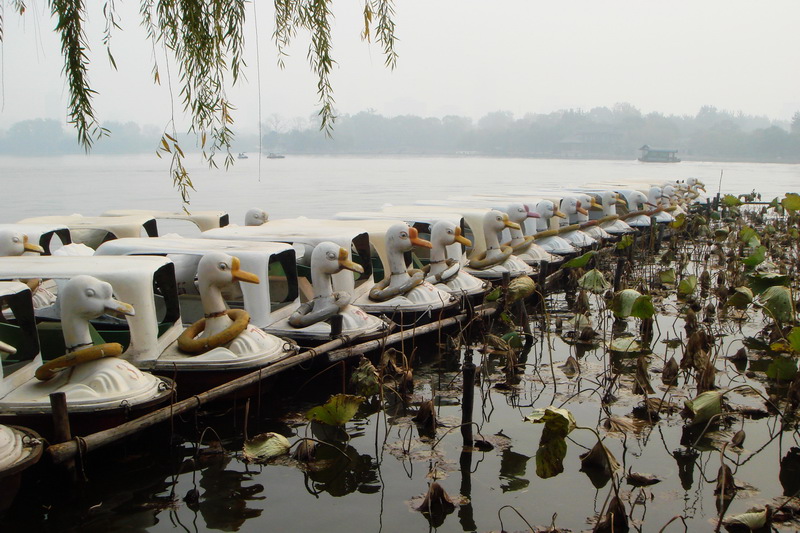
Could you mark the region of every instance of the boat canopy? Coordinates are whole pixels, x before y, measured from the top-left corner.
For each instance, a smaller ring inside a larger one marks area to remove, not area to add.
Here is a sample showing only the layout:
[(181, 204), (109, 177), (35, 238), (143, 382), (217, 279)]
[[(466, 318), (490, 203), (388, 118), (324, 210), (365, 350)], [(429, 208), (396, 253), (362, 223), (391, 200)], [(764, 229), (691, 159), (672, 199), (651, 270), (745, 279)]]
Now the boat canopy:
[(255, 242), (281, 242), (293, 245), (297, 254), (298, 269), (303, 276), (310, 275), (310, 268), (311, 253), (316, 245), (328, 241), (336, 244), (349, 251), (353, 260), (361, 265), (365, 272), (358, 274), (345, 270), (332, 275), (334, 288), (353, 294), (356, 287), (365, 281), (372, 279), (372, 265), (370, 259), (370, 238), (365, 230), (353, 227), (335, 226), (324, 220), (299, 217), (299, 218), (271, 220), (259, 226), (229, 226), (204, 232), (200, 236), (208, 239), (239, 240)]
[(57, 224), (66, 226), (70, 229), (72, 242), (81, 243), (95, 249), (104, 242), (115, 238), (136, 237), (142, 236), (142, 230), (150, 237), (158, 236), (157, 225), (154, 217), (143, 215), (132, 215), (116, 217), (89, 217), (78, 214), (71, 215), (54, 215), (28, 218), (21, 220), (18, 224)]
[[(111, 284), (116, 298), (132, 305), (136, 315), (124, 317), (127, 324), (120, 319), (110, 318), (106, 321), (92, 323), (99, 329), (108, 326), (108, 338), (103, 337), (106, 342), (118, 341), (126, 348), (123, 356), (138, 366), (143, 362), (156, 360), (166, 347), (178, 338), (183, 329), (181, 320), (174, 264), (166, 257), (64, 256), (38, 257), (31, 256), (0, 258), (0, 280), (13, 280), (23, 278), (53, 279), (59, 286), (77, 275), (89, 275)], [(53, 306), (37, 310), (38, 318), (60, 320), (59, 303), (57, 299)]]
[[(411, 212), (407, 214), (382, 211), (339, 212), (335, 216), (336, 220), (349, 221), (358, 221), (380, 219), (400, 220), (404, 221), (410, 226), (416, 228), (423, 238), (430, 236), (432, 227), (438, 220), (446, 220), (461, 228), (462, 232), (468, 239), (472, 240), (471, 230), (465, 222), (464, 217), (457, 213), (435, 212), (421, 213)], [(447, 257), (459, 261), (464, 265), (466, 262), (465, 248), (457, 242), (447, 246)], [(416, 252), (423, 256), (428, 253), (427, 250), (417, 250)]]
[(28, 286), (18, 281), (0, 282), (0, 300), (6, 319), (0, 322), (0, 340), (16, 349), (15, 354), (0, 353), (2, 364), (0, 371), (0, 399), (7, 394), (34, 377), (35, 370), (42, 364), (39, 342), (30, 290)]
[(221, 210), (193, 211), (191, 213), (173, 212), (153, 210), (135, 209), (116, 209), (106, 211), (101, 215), (105, 217), (134, 216), (145, 216), (159, 220), (172, 220), (187, 221), (193, 223), (200, 231), (204, 231), (227, 226), (229, 223), (229, 216), (227, 212)]
[(240, 283), (241, 297), (225, 298), (230, 303), (240, 302), (250, 315), (252, 325), (263, 328), (290, 314), (300, 303), (298, 297), (298, 284), (295, 251), (291, 244), (272, 242), (252, 242), (244, 241), (158, 237), (154, 238), (126, 238), (106, 242), (98, 248), (96, 255), (153, 255), (166, 256), (175, 263), (176, 279), (179, 294), (189, 296), (192, 303), (183, 298), (181, 312), (183, 321), (189, 323), (202, 318), (203, 312), (195, 280), (199, 261), (207, 252), (220, 251), (238, 258), (243, 270), (256, 274), (259, 278), (259, 283)]
[[(16, 223), (17, 224), (10, 223), (8, 224), (0, 224), (0, 230), (10, 230), (17, 231), (28, 236), (29, 241), (40, 245), (44, 250), (44, 255), (49, 255), (54, 251), (62, 246), (72, 243), (70, 228), (63, 224), (48, 224), (44, 223), (40, 224), (34, 223), (30, 224)], [(26, 252), (29, 256), (32, 252)]]

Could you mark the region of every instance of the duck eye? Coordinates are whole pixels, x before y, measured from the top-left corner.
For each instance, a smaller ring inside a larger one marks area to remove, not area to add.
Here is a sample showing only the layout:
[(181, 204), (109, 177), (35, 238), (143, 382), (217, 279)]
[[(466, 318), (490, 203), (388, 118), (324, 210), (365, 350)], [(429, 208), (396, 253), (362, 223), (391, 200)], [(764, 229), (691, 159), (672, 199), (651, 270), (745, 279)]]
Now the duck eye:
[(332, 260), (333, 260), (336, 258), (336, 254), (335, 254), (331, 252), (327, 252), (326, 255), (327, 259)]
[(19, 243), (20, 241), (19, 237), (16, 237), (16, 236), (12, 238), (12, 242), (15, 243)]
[(453, 230), (449, 229), (447, 231), (448, 234), (453, 234), (454, 232)]
[(227, 270), (228, 269), (228, 265), (224, 262), (220, 262), (219, 265), (219, 269), (223, 271)]
[(406, 232), (401, 232), (400, 235), (401, 238), (408, 238), (408, 233)]
[(94, 297), (96, 293), (95, 294), (95, 290), (91, 288), (87, 288), (85, 292), (85, 295), (88, 297)]

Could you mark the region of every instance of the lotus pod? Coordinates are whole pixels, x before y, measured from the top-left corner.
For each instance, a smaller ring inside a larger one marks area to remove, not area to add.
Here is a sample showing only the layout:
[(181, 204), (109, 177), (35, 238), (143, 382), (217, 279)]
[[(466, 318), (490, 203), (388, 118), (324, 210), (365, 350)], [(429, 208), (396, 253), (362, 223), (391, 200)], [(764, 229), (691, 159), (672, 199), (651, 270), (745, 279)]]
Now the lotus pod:
[(536, 288), (535, 282), (528, 276), (523, 275), (516, 278), (511, 281), (508, 286), (508, 302), (512, 303), (526, 298), (535, 292)]
[(596, 269), (592, 269), (584, 274), (577, 282), (578, 286), (595, 294), (600, 294), (609, 289), (611, 285), (605, 278), (602, 272)]

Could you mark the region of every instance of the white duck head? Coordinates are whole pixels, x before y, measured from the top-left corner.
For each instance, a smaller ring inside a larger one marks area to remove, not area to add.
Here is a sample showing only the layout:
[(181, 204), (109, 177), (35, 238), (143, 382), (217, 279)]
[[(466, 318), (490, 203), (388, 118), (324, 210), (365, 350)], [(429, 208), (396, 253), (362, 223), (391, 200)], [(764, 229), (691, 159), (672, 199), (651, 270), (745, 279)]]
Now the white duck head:
[(0, 230), (0, 256), (6, 257), (9, 256), (21, 256), (25, 252), (33, 252), (44, 253), (43, 247), (29, 242), (27, 235), (10, 229)]
[(269, 216), (267, 212), (261, 209), (257, 208), (253, 208), (246, 211), (244, 222), (246, 226), (259, 226), (264, 224), (269, 220)]
[(461, 244), (467, 247), (471, 246), (472, 242), (461, 234), (461, 227), (448, 220), (440, 219), (432, 225), (430, 242), (432, 246), (430, 258), (431, 263), (444, 261), (448, 258), (447, 247), (457, 243)]
[(634, 191), (628, 195), (627, 202), (629, 211), (634, 211), (645, 210), (647, 206), (648, 201), (647, 197), (640, 191)]
[(500, 242), (499, 240), (501, 232), (506, 228), (520, 230), (519, 224), (510, 221), (508, 214), (495, 210), (490, 210), (484, 216), (483, 224), (484, 230), (484, 236), (486, 243), (486, 248), (487, 252), (493, 250), (500, 250)]
[(560, 210), (567, 216), (567, 220), (571, 223), (578, 222), (578, 215), (583, 215), (588, 216), (588, 211), (582, 206), (582, 202), (575, 196), (565, 196), (560, 203)]
[(690, 199), (693, 199), (699, 197), (699, 189), (706, 193), (706, 190), (703, 182), (697, 178), (691, 177), (686, 179), (686, 192)]
[(241, 270), (239, 259), (222, 252), (211, 252), (204, 255), (199, 262), (197, 270), (198, 288), (206, 320), (206, 326), (202, 336), (210, 336), (220, 332), (228, 327), (232, 321), (226, 314), (227, 308), (221, 289), (237, 281), (252, 283), (260, 283), (259, 277), (254, 274)]
[(63, 334), (68, 353), (93, 344), (89, 328), (89, 320), (97, 318), (108, 312), (115, 312), (130, 316), (134, 316), (134, 310), (131, 305), (114, 299), (112, 286), (108, 283), (87, 275), (79, 275), (69, 280), (59, 292)]
[(315, 298), (330, 297), (333, 293), (331, 276), (345, 269), (358, 273), (363, 273), (364, 270), (362, 266), (350, 260), (349, 254), (347, 250), (334, 243), (327, 241), (319, 244), (315, 247), (311, 255), (311, 272), (312, 284)]
[(537, 222), (537, 230), (541, 231), (548, 229), (549, 220), (554, 216), (562, 218), (566, 218), (566, 215), (558, 209), (552, 201), (548, 200), (542, 200), (537, 203), (535, 210), (540, 216)]
[(662, 196), (669, 200), (670, 204), (677, 205), (678, 201), (678, 195), (676, 189), (673, 185), (665, 185), (662, 189)]
[(540, 218), (540, 214), (530, 209), (528, 205), (520, 203), (511, 203), (505, 210), (510, 221), (519, 225), (520, 229), (519, 230), (511, 229), (511, 234), (512, 240), (522, 238), (524, 237), (524, 227), (525, 223), (528, 218)]
[(402, 278), (408, 277), (406, 264), (404, 253), (411, 251), (414, 245), (420, 246), (428, 248), (432, 248), (431, 242), (421, 239), (416, 228), (410, 227), (405, 223), (392, 224), (386, 231), (386, 251), (393, 283), (397, 276), (402, 282)]
[(647, 198), (647, 205), (651, 207), (656, 208), (660, 206), (662, 201), (663, 193), (661, 187), (656, 186), (652, 186), (648, 191)]
[(625, 205), (625, 201), (621, 198), (619, 194), (613, 191), (608, 190), (601, 193), (601, 200), (604, 216), (610, 216), (617, 215), (616, 209), (617, 205)]

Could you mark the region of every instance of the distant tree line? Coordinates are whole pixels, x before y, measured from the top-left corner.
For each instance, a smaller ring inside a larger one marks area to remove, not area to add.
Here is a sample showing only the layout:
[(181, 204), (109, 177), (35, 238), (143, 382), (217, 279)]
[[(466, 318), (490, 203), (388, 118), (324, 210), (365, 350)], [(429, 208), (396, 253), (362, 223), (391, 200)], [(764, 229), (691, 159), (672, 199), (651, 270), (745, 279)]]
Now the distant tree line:
[[(723, 111), (706, 105), (694, 116), (667, 116), (657, 113), (643, 114), (630, 104), (617, 104), (611, 108), (600, 107), (589, 110), (563, 110), (546, 114), (529, 114), (516, 119), (511, 112), (492, 112), (477, 121), (464, 117), (424, 118), (410, 115), (386, 117), (371, 110), (338, 117), (332, 137), (326, 137), (313, 121), (295, 121), (290, 127), (274, 114), (263, 126), (262, 151), (295, 154), (365, 154), (452, 155), (461, 154), (518, 157), (589, 158), (625, 159), (637, 157), (640, 146), (677, 150), (681, 159), (780, 162), (800, 162), (800, 112), (796, 113), (790, 124), (772, 121), (766, 117)], [(0, 155), (56, 155), (82, 152), (74, 133), (56, 120), (39, 119), (19, 122), (0, 132)], [(162, 130), (153, 126), (141, 126), (130, 122), (103, 124), (111, 133), (95, 142), (93, 153), (109, 154), (155, 152)], [(258, 135), (238, 135), (234, 142), (234, 150), (248, 152), (258, 151)], [(188, 136), (184, 146), (190, 146), (193, 142)]]

